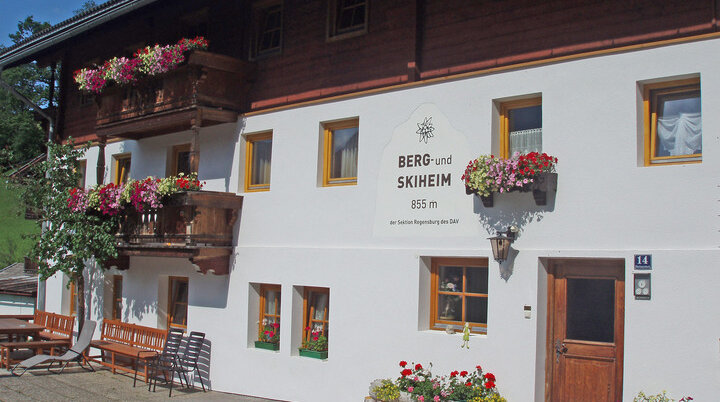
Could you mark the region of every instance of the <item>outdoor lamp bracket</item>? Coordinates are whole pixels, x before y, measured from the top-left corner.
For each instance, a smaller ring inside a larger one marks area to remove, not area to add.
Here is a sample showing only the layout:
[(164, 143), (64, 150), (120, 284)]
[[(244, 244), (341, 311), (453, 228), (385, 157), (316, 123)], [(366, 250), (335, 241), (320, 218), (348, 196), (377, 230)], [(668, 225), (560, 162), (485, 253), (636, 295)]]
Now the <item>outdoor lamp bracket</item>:
[(504, 232), (498, 231), (495, 237), (488, 238), (490, 241), (494, 259), (499, 263), (501, 263), (507, 259), (509, 251), (510, 246), (515, 239), (518, 230), (515, 226), (511, 226)]

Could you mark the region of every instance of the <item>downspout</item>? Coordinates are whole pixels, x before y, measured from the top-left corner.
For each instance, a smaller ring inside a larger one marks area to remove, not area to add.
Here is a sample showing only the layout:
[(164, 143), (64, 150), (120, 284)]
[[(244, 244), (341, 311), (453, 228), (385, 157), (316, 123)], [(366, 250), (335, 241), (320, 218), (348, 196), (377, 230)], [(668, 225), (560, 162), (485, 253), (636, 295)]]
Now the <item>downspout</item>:
[[(2, 77), (3, 66), (0, 66), (0, 87), (5, 89), (17, 99), (24, 103), (48, 121), (48, 142), (52, 141), (54, 137), (54, 133), (55, 125), (54, 118), (47, 113), (40, 107), (3, 80)], [(46, 300), (46, 280), (41, 280), (39, 275), (38, 280), (38, 288), (36, 304), (36, 309), (45, 310)], [(51, 156), (49, 154), (50, 150), (48, 146), (46, 158), (49, 160)], [(52, 106), (52, 97), (49, 101)], [(53, 79), (55, 72), (53, 68)]]

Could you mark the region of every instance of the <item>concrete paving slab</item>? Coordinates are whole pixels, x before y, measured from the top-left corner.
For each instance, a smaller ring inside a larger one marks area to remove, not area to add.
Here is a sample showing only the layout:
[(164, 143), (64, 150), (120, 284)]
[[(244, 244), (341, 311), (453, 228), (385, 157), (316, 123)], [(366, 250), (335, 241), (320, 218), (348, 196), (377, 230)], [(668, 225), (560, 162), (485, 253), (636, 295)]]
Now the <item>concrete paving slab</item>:
[[(146, 383), (139, 381), (137, 387), (133, 388), (133, 377), (125, 374), (112, 374), (109, 370), (96, 367), (97, 372), (90, 372), (76, 366), (67, 369), (61, 374), (50, 373), (43, 368), (30, 370), (20, 377), (12, 376), (9, 371), (0, 368), (0, 402), (21, 401), (119, 401), (141, 401), (164, 400), (168, 399), (168, 387), (159, 383), (156, 392), (148, 392)], [(212, 391), (203, 392), (201, 388), (191, 389), (178, 388), (174, 386), (172, 400), (179, 399), (191, 401), (208, 401), (271, 402), (280, 402), (267, 399)]]

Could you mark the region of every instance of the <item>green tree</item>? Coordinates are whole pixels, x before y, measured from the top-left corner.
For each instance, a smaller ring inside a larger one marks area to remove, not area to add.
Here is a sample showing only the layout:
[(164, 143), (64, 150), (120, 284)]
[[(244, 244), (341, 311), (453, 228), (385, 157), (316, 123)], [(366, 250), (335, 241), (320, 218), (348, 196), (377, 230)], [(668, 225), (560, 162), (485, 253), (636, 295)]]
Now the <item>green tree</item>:
[(83, 3), (80, 8), (73, 11), (73, 14), (76, 15), (80, 14), (93, 8), (97, 6), (96, 2), (93, 0), (88, 0)]
[[(4, 89), (0, 87), (0, 149), (12, 149), (13, 159), (8, 162), (16, 164), (30, 159), (44, 152), (45, 135), (39, 122), (35, 120), (32, 110), (26, 105)], [(51, 71), (49, 67), (40, 67), (35, 61), (2, 71), (0, 78), (35, 103), (44, 108), (50, 106), (49, 95), (49, 89), (51, 77)], [(15, 45), (35, 34), (50, 27), (50, 23), (34, 21), (33, 16), (29, 16), (24, 20), (18, 22), (18, 32), (9, 35)], [(0, 45), (0, 53), (5, 49)]]
[(44, 227), (41, 233), (32, 235), (34, 242), (32, 255), (39, 263), (39, 272), (42, 279), (47, 279), (58, 271), (66, 274), (77, 287), (78, 301), (78, 321), (80, 329), (84, 323), (85, 311), (85, 285), (83, 273), (86, 268), (95, 269), (102, 267), (107, 260), (117, 256), (114, 234), (117, 230), (118, 218), (99, 214), (88, 214), (72, 211), (67, 204), (70, 192), (77, 184), (80, 177), (78, 159), (82, 157), (90, 144), (75, 149), (72, 140), (65, 144), (48, 143), (49, 151), (48, 160), (36, 166), (32, 174), (17, 183), (20, 195), (25, 205), (35, 211), (40, 217), (37, 222)]

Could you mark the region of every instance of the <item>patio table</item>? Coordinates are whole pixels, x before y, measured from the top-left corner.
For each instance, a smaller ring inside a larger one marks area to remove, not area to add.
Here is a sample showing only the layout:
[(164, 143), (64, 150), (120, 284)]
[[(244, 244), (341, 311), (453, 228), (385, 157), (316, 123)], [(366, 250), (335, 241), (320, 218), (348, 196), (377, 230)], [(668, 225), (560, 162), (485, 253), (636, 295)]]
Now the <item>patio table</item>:
[(29, 336), (36, 338), (41, 331), (46, 327), (39, 325), (15, 318), (0, 318), (0, 334), (7, 334), (12, 342), (14, 336), (20, 335)]

